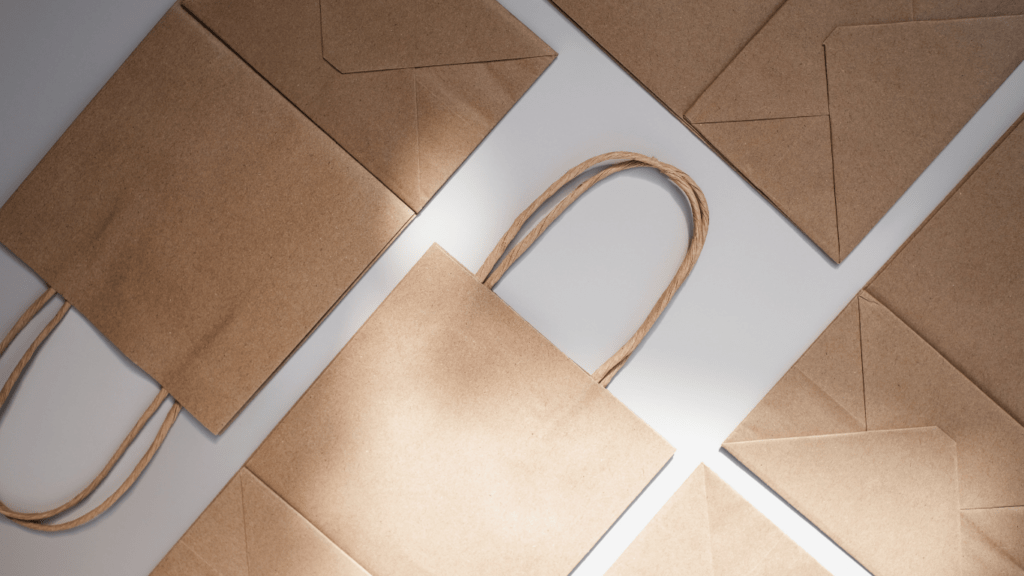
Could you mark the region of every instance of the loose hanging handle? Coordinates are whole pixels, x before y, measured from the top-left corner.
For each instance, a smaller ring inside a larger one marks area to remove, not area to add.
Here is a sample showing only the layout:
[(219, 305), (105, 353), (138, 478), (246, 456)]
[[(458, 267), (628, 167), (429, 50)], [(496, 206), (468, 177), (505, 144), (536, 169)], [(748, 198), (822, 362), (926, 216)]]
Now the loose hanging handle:
[[(693, 233), (681, 266), (640, 327), (618, 351), (591, 375), (606, 388), (617, 372), (647, 334), (695, 265), (706, 239), (709, 222), (709, 213), (705, 197), (700, 189), (687, 174), (673, 166), (643, 155), (629, 152), (613, 152), (594, 157), (576, 166), (554, 183), (524, 211), (519, 215), (477, 272), (476, 279), (492, 289), (508, 269), (563, 212), (585, 192), (598, 182), (617, 172), (638, 167), (652, 167), (658, 170), (683, 192), (690, 205), (694, 223)], [(561, 188), (593, 166), (611, 160), (622, 161), (605, 168), (579, 185), (544, 217), (524, 238), (509, 250), (508, 255), (497, 264), (511, 243), (530, 217)]]
[[(29, 529), (46, 532), (64, 531), (88, 523), (109, 509), (134, 483), (148, 465), (163, 442), (182, 407), (176, 401), (172, 406), (151, 446), (132, 472), (117, 490), (102, 503), (82, 516), (68, 522), (59, 524), (42, 524), (43, 520), (49, 519), (74, 507), (91, 494), (106, 477), (168, 395), (162, 388), (97, 477), (77, 495), (65, 503), (49, 511), (36, 513), (24, 513), (13, 511), (0, 501), (0, 514)], [(2, 409), (23, 371), (41, 345), (70, 309), (70, 305), (66, 300), (60, 310), (37, 337), (16, 366), (0, 392), (0, 411)], [(57, 292), (50, 287), (46, 293), (35, 301), (23, 314), (0, 344), (0, 354), (3, 354), (19, 333)]]

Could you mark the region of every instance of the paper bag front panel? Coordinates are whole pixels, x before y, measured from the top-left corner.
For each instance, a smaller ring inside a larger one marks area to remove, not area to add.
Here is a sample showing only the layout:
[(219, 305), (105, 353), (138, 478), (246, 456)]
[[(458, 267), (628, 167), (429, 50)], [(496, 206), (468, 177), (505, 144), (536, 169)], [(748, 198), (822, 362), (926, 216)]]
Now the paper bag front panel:
[(168, 12), (0, 210), (0, 241), (70, 302), (133, 362), (142, 368), (209, 429), (218, 434), (413, 216), (404, 204), (177, 4)]
[(252, 457), (246, 467), (374, 576), (418, 574), (474, 575), (511, 574), (564, 575), (569, 573), (668, 460), (671, 447), (446, 253), (434, 245), (403, 280)]

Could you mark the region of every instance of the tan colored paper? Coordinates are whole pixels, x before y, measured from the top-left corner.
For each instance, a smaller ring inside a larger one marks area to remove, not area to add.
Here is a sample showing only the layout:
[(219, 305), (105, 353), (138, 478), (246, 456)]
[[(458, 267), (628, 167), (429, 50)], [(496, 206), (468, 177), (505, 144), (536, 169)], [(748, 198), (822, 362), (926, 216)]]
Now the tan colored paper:
[(552, 0), (678, 117), (730, 163), (835, 262), (845, 258), (1011, 72), (1024, 58), (1024, 1), (980, 0), (965, 3), (946, 0), (795, 0), (738, 6), (729, 3), (641, 0), (625, 3)]
[(868, 285), (866, 289), (907, 324), (1020, 423), (1024, 424), (1024, 291), (1024, 201), (1024, 124), (1020, 119), (1014, 127)]
[(702, 464), (689, 478), (610, 569), (607, 576), (672, 576), (676, 575), (711, 576), (826, 576), (828, 572)]
[[(412, 40), (403, 30), (381, 31), (394, 7), (385, 1), (362, 4), (366, 16), (356, 24), (335, 0), (246, 3), (199, 0), (185, 4), (204, 18), (201, 23), (179, 4), (173, 7), (0, 210), (0, 241), (86, 316), (116, 347), (160, 384), (211, 432), (219, 433), (447, 179), (555, 57), (549, 48), (493, 0), (454, 0), (423, 6), (406, 20), (418, 32)], [(365, 49), (346, 52), (330, 41), (354, 32), (374, 37), (373, 51), (409, 67), (391, 71), (342, 74), (323, 58), (322, 44), (333, 46), (330, 59), (374, 57)], [(453, 25), (464, 38), (455, 42)], [(226, 46), (210, 29), (229, 40)]]
[[(1019, 369), (1024, 342), (1023, 304), (1024, 268), (1018, 255), (1024, 246), (1024, 184), (1019, 175), (1024, 162), (1024, 120), (1023, 116), (859, 295), (849, 305), (731, 435), (723, 446), (875, 574), (906, 574), (916, 552), (921, 558), (941, 558), (948, 546), (960, 551), (963, 575), (1024, 575), (1024, 427), (1013, 402), (1020, 398)], [(936, 427), (955, 444), (955, 493), (929, 496), (931, 508), (915, 509), (908, 487), (926, 492), (931, 484), (919, 477), (890, 480), (895, 470), (912, 475), (917, 456), (903, 455), (887, 442), (879, 445), (872, 435)], [(902, 546), (886, 552), (877, 539), (887, 534)], [(959, 544), (927, 530), (955, 528)], [(949, 519), (948, 506), (959, 510), (959, 519)], [(941, 523), (920, 515), (942, 513)], [(922, 564), (930, 574), (942, 567)], [(886, 457), (900, 461), (899, 465), (884, 464)]]
[[(421, 573), (459, 575), (568, 574), (672, 455), (671, 447), (438, 246), (428, 251), (261, 446), (239, 474), (269, 488), (318, 531), (304, 539), (324, 539), (375, 576)], [(230, 498), (230, 484), (163, 561), (165, 565), (192, 551), (208, 563), (224, 561), (245, 548), (228, 522), (219, 521), (221, 502)], [(217, 542), (205, 553), (191, 541)], [(215, 536), (195, 536), (207, 529)], [(291, 569), (282, 574), (309, 574)]]
[(955, 443), (937, 427), (728, 443), (726, 448), (767, 484), (876, 576), (956, 576), (960, 575), (959, 514), (957, 503), (957, 463)]
[(555, 53), (494, 0), (452, 0), (425, 2), (390, 0), (347, 2), (336, 0), (184, 0), (184, 6), (417, 213), (554, 59)]
[[(318, 535), (297, 537), (327, 542), (374, 576), (417, 574), (484, 575), (530, 574), (556, 576), (568, 575), (670, 458), (674, 449), (604, 388), (643, 338), (696, 263), (708, 231), (708, 207), (701, 191), (679, 169), (638, 154), (618, 152), (593, 157), (565, 173), (518, 217), (475, 276), (436, 245), (432, 245), (247, 462), (240, 476), (255, 478), (316, 529)], [(655, 167), (680, 189), (693, 208), (694, 231), (681, 266), (637, 333), (593, 375), (586, 373), (518, 315), (490, 289), (503, 273), (567, 207), (596, 182), (621, 171), (640, 166)], [(266, 570), (273, 560), (253, 559), (251, 529), (238, 538), (238, 521), (219, 522), (221, 502), (231, 498), (230, 486), (168, 554), (165, 565), (193, 555), (195, 564), (228, 561), (248, 545), (249, 570)], [(582, 182), (514, 246), (509, 246), (526, 221), (553, 194), (589, 168), (611, 159), (620, 160)], [(197, 538), (232, 553), (198, 550)], [(280, 563), (282, 574), (305, 574)]]
[(219, 433), (414, 215), (406, 206), (178, 5), (167, 13), (0, 210), (0, 241), (70, 302), (133, 362), (143, 369), (211, 431)]

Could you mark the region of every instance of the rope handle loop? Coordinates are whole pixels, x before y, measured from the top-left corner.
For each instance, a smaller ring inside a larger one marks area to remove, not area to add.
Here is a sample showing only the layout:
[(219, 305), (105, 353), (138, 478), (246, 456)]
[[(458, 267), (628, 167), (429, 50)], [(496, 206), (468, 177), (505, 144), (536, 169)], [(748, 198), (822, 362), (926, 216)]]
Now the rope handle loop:
[[(0, 514), (20, 525), (36, 531), (53, 532), (68, 530), (87, 523), (101, 515), (120, 499), (132, 486), (148, 465), (163, 442), (181, 410), (181, 406), (175, 401), (150, 447), (131, 473), (117, 490), (102, 503), (85, 514), (68, 522), (56, 524), (43, 524), (43, 520), (50, 519), (76, 506), (93, 492), (107, 476), (167, 397), (168, 392), (162, 388), (104, 467), (92, 482), (75, 496), (60, 506), (44, 512), (28, 513), (13, 511), (0, 500)], [(70, 310), (71, 306), (66, 300), (58, 312), (37, 337), (15, 367), (0, 392), (0, 413), (24, 370), (42, 344)], [(0, 344), (0, 354), (4, 353), (19, 333), (57, 293), (52, 286), (26, 310)]]
[[(673, 278), (640, 327), (618, 351), (591, 375), (605, 388), (653, 326), (695, 265), (707, 237), (709, 222), (709, 213), (706, 199), (697, 184), (686, 174), (674, 166), (640, 154), (629, 152), (610, 152), (586, 160), (570, 170), (553, 184), (518, 216), (476, 274), (476, 279), (492, 289), (505, 273), (568, 207), (595, 184), (611, 175), (631, 168), (654, 167), (683, 192), (690, 205), (694, 224), (692, 235), (682, 263)], [(580, 184), (554, 207), (541, 221), (510, 249), (510, 245), (527, 221), (543, 204), (568, 183), (592, 167), (607, 161), (619, 161), (606, 167)]]

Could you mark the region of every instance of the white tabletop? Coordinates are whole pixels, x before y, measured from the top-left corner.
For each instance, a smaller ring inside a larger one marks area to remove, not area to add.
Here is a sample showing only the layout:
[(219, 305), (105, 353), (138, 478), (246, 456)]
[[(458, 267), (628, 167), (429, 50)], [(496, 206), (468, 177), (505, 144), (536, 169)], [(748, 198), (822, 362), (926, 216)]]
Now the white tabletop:
[[(149, 573), (364, 321), (434, 241), (474, 271), (516, 215), (551, 182), (576, 163), (604, 151), (629, 150), (655, 156), (688, 172), (706, 192), (711, 212), (710, 236), (696, 270), (610, 390), (678, 449), (676, 456), (577, 569), (579, 576), (602, 574), (699, 463), (705, 462), (836, 575), (867, 573), (718, 450), (720, 443), (1024, 109), (1024, 66), (1020, 67), (942, 153), (841, 266), (834, 265), (785, 218), (682, 125), (546, 0), (503, 0), (509, 10), (559, 53), (559, 57), (304, 345), (218, 438), (184, 412), (152, 464), (124, 500), (95, 522), (65, 534), (39, 534), (0, 520), (0, 575), (144, 576)], [(497, 293), (586, 370), (596, 368), (634, 330), (680, 262), (688, 229), (679, 195), (652, 174), (626, 174), (601, 185), (569, 211), (498, 287)], [(66, 500), (91, 479), (159, 388), (73, 311), (33, 362), (0, 423), (0, 500), (17, 509), (40, 509)], [(168, 7), (168, 0), (4, 0), (0, 30), (0, 202), (4, 202)], [(5, 331), (44, 288), (40, 278), (0, 247), (0, 328)], [(152, 422), (109, 480), (85, 505), (95, 504), (115, 489), (157, 430)], [(28, 338), (20, 338), (0, 363), (4, 379), (28, 344)], [(37, 333), (44, 320), (33, 323), (27, 333)]]

